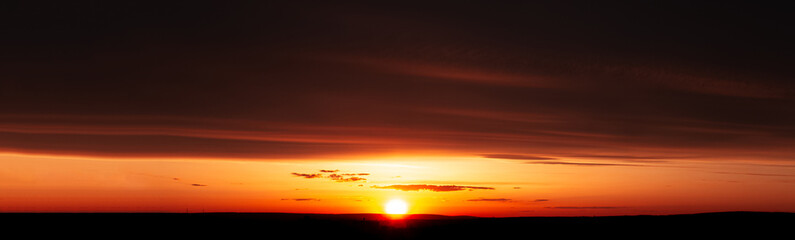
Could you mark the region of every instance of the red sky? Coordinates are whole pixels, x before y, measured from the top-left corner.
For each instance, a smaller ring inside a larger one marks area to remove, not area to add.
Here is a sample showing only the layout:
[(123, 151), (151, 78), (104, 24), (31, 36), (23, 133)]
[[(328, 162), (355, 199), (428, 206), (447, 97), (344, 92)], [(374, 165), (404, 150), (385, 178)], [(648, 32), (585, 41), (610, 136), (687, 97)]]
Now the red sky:
[(795, 183), (795, 88), (793, 84), (790, 15), (773, 6), (675, 3), (594, 4), (528, 3), (519, 4), (461, 3), (359, 5), (355, 4), (188, 4), (103, 3), (17, 3), (0, 13), (7, 37), (0, 40), (2, 68), (0, 80), (0, 211), (18, 212), (35, 211), (226, 211), (342, 213), (383, 211), (382, 205), (394, 197), (408, 201), (411, 213), (489, 216), (666, 214), (714, 211), (795, 211), (795, 195), (790, 191)]

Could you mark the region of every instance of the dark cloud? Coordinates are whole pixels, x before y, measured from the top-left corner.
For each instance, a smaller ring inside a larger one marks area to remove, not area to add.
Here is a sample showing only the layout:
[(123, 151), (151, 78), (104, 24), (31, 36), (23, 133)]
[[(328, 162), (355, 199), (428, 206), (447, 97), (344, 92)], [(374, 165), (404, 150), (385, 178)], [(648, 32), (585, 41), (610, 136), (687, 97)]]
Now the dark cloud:
[[(103, 156), (110, 157), (179, 157), (189, 156), (203, 158), (247, 158), (262, 157), (266, 158), (306, 156), (336, 152), (340, 154), (364, 146), (360, 144), (281, 141), (275, 141), (251, 139), (233, 139), (218, 135), (194, 136), (175, 136), (170, 134), (167, 129), (160, 129), (149, 135), (131, 134), (97, 133), (86, 132), (82, 133), (20, 133), (15, 130), (0, 131), (0, 151), (25, 152), (32, 152), (53, 154)], [(252, 132), (248, 134), (265, 134)]]
[(524, 160), (554, 160), (558, 158), (544, 157), (527, 155), (509, 154), (483, 154), (485, 155), (480, 155), (486, 158), (505, 159)]
[(533, 200), (533, 202), (546, 202), (550, 200), (548, 199), (537, 199)]
[(477, 199), (469, 199), (466, 201), (475, 201), (492, 202), (507, 202), (512, 201), (511, 199), (503, 198), (479, 198)]
[(427, 190), (437, 192), (444, 192), (457, 191), (470, 190), (468, 191), (477, 190), (494, 190), (494, 187), (484, 187), (470, 186), (448, 185), (431, 185), (420, 184), (416, 185), (399, 185), (377, 186), (371, 186), (372, 188), (383, 189), (392, 189), (404, 191), (412, 191)]
[(647, 165), (631, 164), (607, 163), (594, 163), (574, 162), (552, 161), (535, 161), (533, 162), (524, 162), (527, 164), (536, 164), (557, 165), (564, 165), (585, 166), (632, 166), (636, 167), (641, 166), (645, 166)]
[(200, 184), (193, 183), (195, 184), (191, 184), (191, 186), (200, 187), (204, 187), (208, 185)]
[(320, 172), (325, 173), (332, 173), (340, 171), (338, 170), (319, 170)]
[(265, 3), (182, 4), (160, 2), (156, 7), (143, 3), (23, 3), (7, 7), (14, 14), (0, 14), (4, 26), (0, 78), (0, 152), (62, 155), (151, 158), (327, 159), (353, 154), (403, 153), (445, 151), (485, 157), (524, 160), (557, 160), (571, 155), (596, 160), (689, 160), (680, 156), (708, 159), (735, 158), (788, 161), (795, 159), (795, 84), (790, 64), (794, 61), (788, 8), (769, 3), (673, 3), (572, 4), (526, 2), (490, 4), (460, 3), (319, 4)]

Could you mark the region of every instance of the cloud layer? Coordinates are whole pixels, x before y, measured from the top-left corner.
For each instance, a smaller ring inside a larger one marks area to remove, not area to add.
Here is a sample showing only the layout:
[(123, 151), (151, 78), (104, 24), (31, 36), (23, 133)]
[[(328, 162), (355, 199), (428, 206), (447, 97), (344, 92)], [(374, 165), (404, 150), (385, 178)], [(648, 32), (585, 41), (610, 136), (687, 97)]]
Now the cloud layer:
[[(61, 4), (42, 6), (32, 3), (0, 17), (8, 26), (0, 44), (4, 69), (0, 74), (0, 151), (33, 154), (150, 158), (320, 159), (361, 154), (417, 153), (439, 151), (491, 158), (544, 161), (572, 158), (593, 160), (682, 161), (693, 159), (795, 160), (795, 84), (791, 70), (793, 37), (781, 14), (770, 14), (750, 5), (691, 3), (681, 7), (675, 3), (605, 5), (574, 8), (566, 4), (524, 3), (492, 5), (427, 3), (420, 7), (399, 2), (385, 6), (351, 4), (306, 6), (288, 3), (203, 5), (162, 4), (156, 10), (143, 4), (88, 6)], [(574, 164), (568, 161), (547, 164)]]

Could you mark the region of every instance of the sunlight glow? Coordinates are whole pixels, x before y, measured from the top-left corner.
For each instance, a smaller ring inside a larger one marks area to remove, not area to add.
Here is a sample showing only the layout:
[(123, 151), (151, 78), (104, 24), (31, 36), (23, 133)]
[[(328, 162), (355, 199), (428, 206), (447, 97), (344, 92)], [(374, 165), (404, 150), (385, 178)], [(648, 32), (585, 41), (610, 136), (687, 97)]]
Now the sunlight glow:
[(385, 206), (385, 212), (388, 214), (406, 214), (408, 211), (408, 205), (405, 201), (398, 199), (393, 199), (388, 202)]

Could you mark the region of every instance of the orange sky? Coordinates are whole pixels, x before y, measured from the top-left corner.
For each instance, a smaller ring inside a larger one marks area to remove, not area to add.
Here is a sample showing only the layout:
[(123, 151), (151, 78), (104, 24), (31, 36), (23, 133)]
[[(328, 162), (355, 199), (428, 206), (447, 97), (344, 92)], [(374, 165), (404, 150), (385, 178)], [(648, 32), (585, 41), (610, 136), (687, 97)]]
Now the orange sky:
[[(267, 161), (198, 159), (125, 159), (15, 154), (3, 154), (0, 158), (2, 164), (0, 189), (3, 193), (0, 203), (3, 212), (151, 212), (196, 212), (207, 211), (329, 213), (382, 213), (384, 204), (391, 199), (403, 199), (409, 203), (411, 213), (488, 216), (555, 216), (586, 215), (662, 214), (719, 211), (794, 211), (795, 194), (790, 191), (795, 177), (788, 168), (794, 166), (767, 165), (737, 161), (719, 163), (701, 161), (646, 163), (642, 165), (593, 165), (526, 164), (520, 161), (469, 156), (442, 155), (428, 156), (350, 156), (332, 161), (305, 160)], [(396, 185), (426, 185), (425, 189), (410, 191), (384, 188)], [(366, 180), (343, 182), (328, 178), (332, 174), (342, 175), (342, 179), (351, 178), (343, 174), (353, 174)], [(448, 191), (434, 191), (431, 186), (452, 186), (462, 187)], [(314, 178), (301, 177), (296, 174), (322, 174)], [(620, 161), (599, 161), (605, 164), (627, 164)]]
[(336, 213), (379, 213), (388, 199), (405, 199), (412, 213), (488, 216), (540, 216), (662, 214), (720, 211), (795, 211), (795, 81), (789, 8), (729, 3), (587, 3), (527, 1), (513, 3), (439, 2), (417, 4), (406, 1), (377, 3), (179, 2), (151, 5), (141, 2), (30, 2), (10, 4), (0, 15), (4, 35), (0, 40), (0, 181), (0, 212), (196, 212), (203, 211)]

